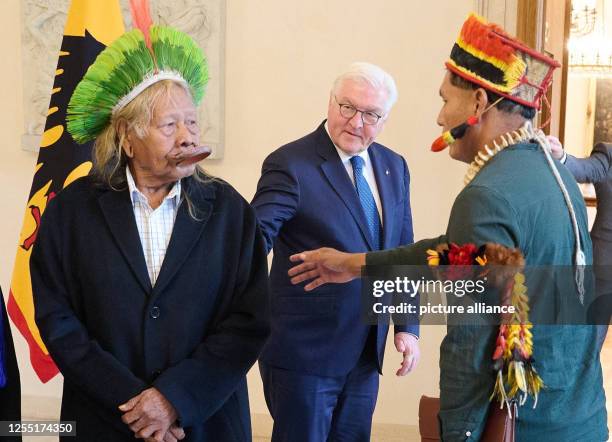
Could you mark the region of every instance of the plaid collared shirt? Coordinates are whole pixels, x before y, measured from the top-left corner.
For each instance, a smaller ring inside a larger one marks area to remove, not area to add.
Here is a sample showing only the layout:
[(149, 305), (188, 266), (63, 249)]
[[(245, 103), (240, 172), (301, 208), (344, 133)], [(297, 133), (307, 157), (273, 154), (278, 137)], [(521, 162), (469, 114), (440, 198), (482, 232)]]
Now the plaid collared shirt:
[(133, 177), (128, 167), (126, 166), (127, 181), (137, 226), (151, 283), (154, 286), (162, 265), (171, 236), (174, 224), (180, 203), (181, 191), (181, 184), (178, 180), (158, 208), (152, 209), (145, 195), (137, 188)]

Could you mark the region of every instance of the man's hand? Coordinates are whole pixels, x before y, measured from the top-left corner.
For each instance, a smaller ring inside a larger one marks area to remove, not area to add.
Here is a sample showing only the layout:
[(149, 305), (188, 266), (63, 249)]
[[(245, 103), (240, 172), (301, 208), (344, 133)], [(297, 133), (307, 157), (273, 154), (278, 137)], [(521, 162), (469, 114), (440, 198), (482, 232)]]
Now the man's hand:
[(172, 424), (169, 429), (163, 437), (162, 439), (158, 439), (159, 435), (155, 433), (153, 436), (145, 439), (145, 442), (156, 442), (160, 440), (164, 442), (177, 442), (185, 438), (185, 433), (183, 429), (176, 424)]
[(403, 354), (403, 358), (401, 366), (396, 373), (397, 376), (404, 376), (413, 370), (419, 362), (420, 356), (420, 350), (417, 338), (412, 334), (404, 332), (395, 333), (394, 342), (397, 351)]
[(361, 267), (365, 265), (365, 253), (354, 254), (346, 253), (330, 248), (321, 248), (316, 250), (301, 252), (290, 257), (290, 262), (303, 262), (289, 269), (288, 274), (291, 278), (291, 281), (293, 285), (309, 280), (313, 280), (304, 287), (306, 291), (310, 291), (326, 283), (344, 283), (352, 280), (360, 276)]
[(160, 441), (165, 442), (177, 442), (185, 438), (185, 434), (184, 430), (175, 423), (171, 425), (167, 432), (163, 436), (163, 438), (159, 439), (160, 432), (156, 432), (150, 437), (145, 439), (145, 442), (156, 442)]
[(564, 151), (563, 147), (561, 143), (556, 137), (550, 135), (546, 137), (551, 147), (551, 153), (553, 157), (554, 158), (559, 160), (563, 157)]
[(178, 417), (176, 411), (170, 402), (155, 388), (148, 388), (118, 408), (123, 412), (122, 421), (127, 424), (134, 433), (136, 438), (140, 438), (149, 439), (158, 442), (163, 442), (167, 432)]

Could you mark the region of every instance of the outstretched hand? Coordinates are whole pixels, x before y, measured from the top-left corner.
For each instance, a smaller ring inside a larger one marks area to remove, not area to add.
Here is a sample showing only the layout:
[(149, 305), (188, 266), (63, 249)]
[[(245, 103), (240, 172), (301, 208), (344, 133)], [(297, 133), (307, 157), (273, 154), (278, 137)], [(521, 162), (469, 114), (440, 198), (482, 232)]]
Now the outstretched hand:
[(560, 159), (563, 157), (564, 151), (563, 147), (559, 139), (553, 136), (550, 135), (546, 137), (550, 145), (552, 157), (556, 159)]
[(359, 277), (362, 265), (365, 265), (365, 253), (353, 254), (341, 252), (332, 248), (321, 248), (316, 250), (302, 252), (294, 255), (290, 256), (290, 261), (296, 263), (300, 263), (289, 269), (288, 274), (291, 278), (292, 285), (298, 284), (305, 281), (310, 281), (304, 288), (307, 292), (327, 283), (344, 283)]

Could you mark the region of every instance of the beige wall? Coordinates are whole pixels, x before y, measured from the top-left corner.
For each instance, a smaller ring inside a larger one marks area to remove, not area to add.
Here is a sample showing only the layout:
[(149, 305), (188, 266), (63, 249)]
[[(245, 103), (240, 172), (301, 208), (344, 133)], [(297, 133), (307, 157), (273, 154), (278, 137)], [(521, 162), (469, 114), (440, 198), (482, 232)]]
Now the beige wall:
[(572, 154), (581, 157), (587, 156), (590, 152), (593, 144), (596, 83), (596, 79), (583, 76), (577, 76), (570, 73), (567, 84), (567, 96), (564, 145), (567, 151)]
[[(364, 60), (380, 64), (395, 76), (400, 93), (399, 100), (379, 140), (406, 156), (412, 175), (412, 200), (416, 239), (444, 232), (452, 201), (461, 185), (464, 166), (451, 161), (445, 153), (435, 155), (429, 152), (430, 142), (440, 133), (435, 121), (440, 104), (437, 90), (443, 74), (443, 64), (464, 18), (476, 3), (472, 0), (439, 0), (427, 2), (392, 0), (376, 3), (369, 0), (300, 1), (266, 0), (227, 0), (226, 65), (226, 103), (225, 158), (205, 164), (209, 171), (229, 181), (248, 199), (253, 196), (262, 161), (273, 149), (314, 129), (324, 117), (330, 84), (335, 75), (352, 61)], [(0, 284), (7, 293), (16, 245), (36, 156), (20, 149), (20, 130), (22, 123), (20, 52), (20, 1), (2, 0), (0, 51), (5, 60), (0, 79), (0, 92), (5, 110), (0, 121), (0, 130), (3, 135), (0, 186), (3, 192), (0, 226)], [(422, 340), (423, 359), (415, 373), (400, 380), (393, 375), (400, 361), (389, 346), (375, 419), (379, 422), (416, 424), (418, 398), (422, 393), (437, 394), (439, 343), (444, 330), (440, 327), (423, 327)], [(16, 336), (25, 395), (59, 396), (61, 382), (57, 379), (44, 386), (37, 381), (30, 368), (23, 338)], [(250, 379), (253, 412), (266, 413), (258, 373), (252, 372)]]

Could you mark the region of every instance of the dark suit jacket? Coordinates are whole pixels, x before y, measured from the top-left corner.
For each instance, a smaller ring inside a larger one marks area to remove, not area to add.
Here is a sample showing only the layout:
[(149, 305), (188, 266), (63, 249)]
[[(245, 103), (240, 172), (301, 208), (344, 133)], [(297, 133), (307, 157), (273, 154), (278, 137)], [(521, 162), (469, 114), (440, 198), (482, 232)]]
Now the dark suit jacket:
[(44, 341), (65, 379), (62, 407), (62, 420), (77, 420), (78, 441), (130, 441), (134, 437), (121, 421), (118, 406), (152, 385), (171, 402), (178, 412), (180, 425), (186, 428), (189, 441), (243, 441), (251, 439), (248, 400), (245, 375), (257, 358), (269, 331), (269, 311), (265, 249), (253, 211), (234, 189), (219, 180), (200, 184), (189, 178), (183, 180), (183, 189), (198, 209), (199, 222), (190, 217), (185, 200), (181, 204), (161, 271), (154, 287), (150, 283), (128, 191), (113, 191), (93, 185), (90, 176), (76, 181), (51, 201), (45, 212), (31, 260), (31, 270), (37, 323)]
[[(0, 313), (2, 320), (2, 329), (0, 332), (0, 339), (4, 339), (2, 347), (4, 350), (3, 360), (4, 358), (7, 379), (7, 383), (4, 388), (0, 388), (0, 421), (21, 421), (21, 416), (20, 377), (8, 318), (1, 289), (0, 290), (0, 297), (1, 309)], [(0, 438), (0, 440), (8, 442), (17, 441), (22, 441), (20, 436)]]
[[(361, 282), (357, 280), (341, 285), (325, 285), (310, 293), (304, 292), (303, 285), (293, 286), (286, 274), (291, 265), (288, 257), (297, 252), (326, 246), (349, 252), (365, 252), (373, 249), (363, 210), (354, 187), (323, 124), (312, 133), (280, 148), (268, 156), (263, 164), (261, 177), (252, 204), (256, 211), (267, 245), (274, 253), (270, 277), (270, 287), (272, 298), (272, 332), (260, 359), (274, 366), (327, 376), (345, 375), (354, 367), (364, 347), (370, 328), (361, 318)], [(409, 177), (407, 165), (403, 158), (380, 144), (374, 143), (368, 148), (382, 204), (385, 248), (411, 243), (413, 238), (409, 193)], [(376, 350), (378, 363), (381, 370), (388, 325), (382, 325), (376, 328)], [(418, 335), (418, 326), (409, 328), (399, 327), (398, 331), (409, 331)]]
[(578, 158), (568, 155), (565, 165), (572, 173), (578, 182), (584, 183), (586, 182), (594, 184), (597, 200), (597, 212), (591, 233), (593, 244), (595, 265), (605, 265), (608, 271), (601, 267), (598, 277), (608, 280), (612, 280), (612, 276), (609, 271), (612, 261), (612, 144), (604, 143), (598, 143), (594, 148), (589, 158)]

